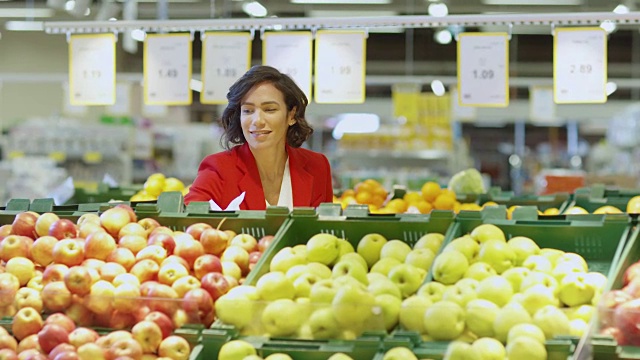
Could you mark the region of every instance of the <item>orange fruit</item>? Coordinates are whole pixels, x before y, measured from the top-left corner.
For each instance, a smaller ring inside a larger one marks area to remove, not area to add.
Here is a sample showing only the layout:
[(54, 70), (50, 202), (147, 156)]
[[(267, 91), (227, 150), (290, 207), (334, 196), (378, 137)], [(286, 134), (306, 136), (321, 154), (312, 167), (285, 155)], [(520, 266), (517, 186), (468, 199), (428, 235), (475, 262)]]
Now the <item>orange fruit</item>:
[(396, 213), (402, 213), (406, 212), (408, 208), (408, 204), (402, 199), (392, 199), (386, 204), (386, 208), (392, 210)]
[(355, 200), (360, 204), (368, 204), (372, 203), (373, 197), (373, 195), (368, 191), (358, 191), (355, 197)]
[(454, 199), (456, 199), (456, 195), (454, 191), (447, 189), (442, 189), (441, 194), (442, 195), (444, 195), (452, 197)]
[(348, 196), (355, 196), (355, 191), (352, 189), (347, 189), (342, 193), (341, 198), (344, 198)]
[(421, 193), (415, 192), (407, 192), (403, 197), (403, 198), (407, 203), (411, 204), (423, 201), (425, 201), (422, 196)]
[(592, 213), (596, 214), (615, 214), (622, 213), (622, 211), (614, 206), (606, 205), (607, 206), (603, 206), (597, 209)]
[(482, 208), (489, 206), (498, 206), (499, 204), (495, 202), (491, 201), (489, 201), (485, 203), (482, 206)]
[(433, 206), (428, 202), (423, 200), (415, 203), (411, 206), (415, 206), (422, 214), (426, 214), (430, 213), (433, 209)]
[(386, 199), (386, 197), (383, 197), (378, 195), (375, 195), (372, 197), (371, 204), (378, 206), (376, 207), (382, 207)]
[(559, 213), (559, 209), (554, 207), (550, 207), (552, 208), (548, 208), (543, 211), (543, 215), (558, 215)]
[(435, 209), (440, 210), (454, 210), (455, 205), (456, 203), (455, 198), (450, 198), (452, 197), (446, 194), (443, 194), (438, 196), (437, 197), (433, 203), (432, 203)]
[(149, 177), (143, 186), (144, 191), (148, 194), (152, 196), (156, 197), (163, 191), (165, 179), (156, 177), (153, 178)]
[(640, 213), (640, 195), (632, 198), (628, 201), (627, 206), (626, 212), (631, 214)]
[(435, 182), (431, 181), (424, 183), (421, 189), (421, 192), (423, 199), (429, 202), (433, 203), (440, 194), (442, 191), (439, 184)]
[(180, 180), (174, 177), (165, 178), (163, 191), (182, 191), (185, 187), (184, 183)]

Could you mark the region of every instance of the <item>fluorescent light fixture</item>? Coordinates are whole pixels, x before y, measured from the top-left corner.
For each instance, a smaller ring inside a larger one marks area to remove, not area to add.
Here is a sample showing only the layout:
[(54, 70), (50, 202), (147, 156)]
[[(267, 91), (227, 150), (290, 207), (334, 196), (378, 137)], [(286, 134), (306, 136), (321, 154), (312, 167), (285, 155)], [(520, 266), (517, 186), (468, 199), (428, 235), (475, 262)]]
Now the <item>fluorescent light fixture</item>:
[(617, 84), (614, 82), (607, 82), (606, 85), (606, 90), (607, 96), (608, 96), (614, 93), (617, 89)]
[(131, 31), (131, 38), (137, 41), (142, 42), (145, 40), (146, 36), (146, 32), (140, 29), (135, 29)]
[(39, 21), (7, 21), (5, 24), (5, 29), (11, 31), (43, 31), (44, 29), (43, 22)]
[(365, 113), (345, 113), (337, 115), (335, 119), (337, 122), (332, 134), (333, 138), (337, 140), (341, 139), (344, 134), (349, 133), (374, 133), (380, 128), (380, 119), (377, 114)]
[(389, 0), (291, 0), (291, 3), (296, 4), (338, 4), (349, 5), (353, 4), (357, 5), (366, 4), (389, 4), (393, 1)]
[(528, 6), (551, 5), (557, 5), (561, 6), (574, 5), (582, 5), (584, 0), (482, 0), (482, 3), (486, 5), (517, 5)]
[(201, 92), (203, 88), (203, 83), (199, 80), (195, 79), (191, 79), (190, 82), (190, 86), (191, 90), (198, 92)]
[(253, 1), (245, 3), (242, 6), (243, 11), (247, 14), (254, 17), (264, 17), (266, 16), (268, 12), (266, 8), (260, 3), (257, 1)]
[(446, 91), (443, 83), (439, 80), (433, 80), (430, 85), (431, 85), (432, 92), (437, 96), (441, 96), (445, 94)]
[(619, 14), (626, 14), (630, 12), (630, 10), (627, 6), (623, 4), (619, 4), (613, 11), (614, 13)]
[[(395, 11), (377, 10), (357, 10), (359, 11), (351, 10), (312, 10), (307, 12), (307, 17), (318, 18), (343, 17), (360, 17), (395, 16), (399, 14)], [(370, 31), (375, 28), (371, 28)]]
[(608, 20), (604, 20), (600, 25), (600, 27), (608, 33), (611, 33), (616, 30), (616, 23), (612, 21)]
[(447, 29), (443, 29), (438, 31), (434, 34), (435, 41), (440, 44), (448, 44), (452, 42), (453, 36), (449, 30)]
[(446, 4), (442, 3), (433, 3), (428, 5), (428, 13), (430, 16), (439, 17), (443, 17), (448, 15), (448, 8)]
[(0, 8), (0, 18), (43, 18), (52, 17), (55, 12), (53, 9), (43, 8), (36, 8), (32, 9), (28, 8)]

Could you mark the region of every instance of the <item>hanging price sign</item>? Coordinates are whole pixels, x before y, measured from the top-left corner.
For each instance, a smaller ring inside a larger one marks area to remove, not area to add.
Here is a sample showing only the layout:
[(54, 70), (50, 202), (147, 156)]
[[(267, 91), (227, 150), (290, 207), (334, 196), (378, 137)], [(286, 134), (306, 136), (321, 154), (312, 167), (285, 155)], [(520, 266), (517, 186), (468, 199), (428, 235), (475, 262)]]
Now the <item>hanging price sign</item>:
[(322, 30), (317, 32), (316, 40), (315, 67), (315, 103), (334, 103), (338, 104), (355, 103), (361, 103), (365, 102), (366, 36), (364, 31), (338, 31)]
[(491, 107), (505, 107), (509, 105), (508, 48), (508, 37), (506, 33), (461, 33), (458, 38), (457, 49), (458, 102), (462, 106)]
[(311, 32), (287, 32), (265, 33), (263, 39), (263, 64), (271, 66), (288, 75), (292, 78), (305, 94), (310, 102), (311, 96), (312, 62), (312, 36)]
[(109, 105), (114, 104), (116, 99), (115, 90), (116, 69), (115, 54), (115, 46), (116, 38), (114, 34), (99, 34), (95, 35), (71, 35), (69, 43), (69, 101), (71, 105)]
[(554, 101), (559, 104), (582, 103), (604, 103), (607, 99), (606, 87), (607, 77), (607, 35), (605, 30), (600, 28), (559, 28), (554, 31)]
[(203, 89), (200, 95), (200, 102), (206, 104), (224, 104), (227, 102), (226, 95), (231, 85), (247, 71), (251, 65), (251, 36), (247, 33), (215, 33), (211, 32), (205, 34), (202, 53), (202, 75)]
[(192, 70), (191, 65), (192, 55), (191, 38), (189, 34), (170, 34), (166, 35), (147, 35), (144, 45), (144, 102), (149, 105), (189, 105), (192, 101), (192, 95), (190, 84)]

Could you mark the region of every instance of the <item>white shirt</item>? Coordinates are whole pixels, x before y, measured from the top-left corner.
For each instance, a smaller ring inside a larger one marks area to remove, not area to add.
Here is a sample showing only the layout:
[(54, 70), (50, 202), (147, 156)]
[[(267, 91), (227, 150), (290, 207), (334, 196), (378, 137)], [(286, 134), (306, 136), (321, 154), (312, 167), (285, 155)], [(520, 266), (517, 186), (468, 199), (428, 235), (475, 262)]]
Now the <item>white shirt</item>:
[[(293, 208), (293, 198), (291, 180), (289, 164), (288, 158), (287, 158), (283, 175), (277, 206), (285, 206), (292, 210)], [(265, 199), (266, 206), (270, 206), (269, 202)]]

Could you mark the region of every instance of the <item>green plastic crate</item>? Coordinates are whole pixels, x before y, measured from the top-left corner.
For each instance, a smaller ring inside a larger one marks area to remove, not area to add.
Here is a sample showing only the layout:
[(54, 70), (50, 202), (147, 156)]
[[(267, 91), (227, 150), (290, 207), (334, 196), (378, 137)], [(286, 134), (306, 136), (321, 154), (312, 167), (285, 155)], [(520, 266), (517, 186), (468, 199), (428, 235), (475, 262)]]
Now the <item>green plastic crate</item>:
[(142, 185), (137, 185), (117, 187), (110, 187), (106, 184), (99, 184), (97, 190), (89, 190), (82, 188), (75, 188), (74, 196), (65, 203), (68, 204), (97, 203), (108, 202), (113, 200), (120, 201), (127, 201), (135, 194), (142, 189)]
[(608, 205), (618, 208), (623, 212), (626, 212), (627, 208), (627, 204), (630, 199), (636, 196), (640, 195), (640, 189), (631, 189), (609, 188), (602, 184), (595, 184), (590, 187), (577, 189), (573, 195), (573, 199), (567, 206), (579, 206), (591, 213), (600, 207)]
[(570, 200), (570, 193), (559, 193), (547, 195), (524, 195), (516, 196), (511, 192), (502, 192), (498, 194), (490, 194), (481, 200), (480, 205), (481, 205), (489, 201), (492, 201), (500, 205), (505, 205), (506, 207), (517, 206), (535, 206), (539, 211), (544, 211), (550, 208), (556, 208), (559, 210), (563, 209)]

